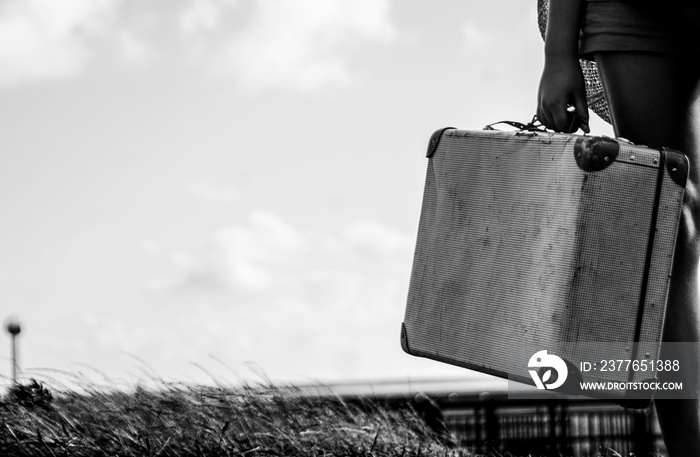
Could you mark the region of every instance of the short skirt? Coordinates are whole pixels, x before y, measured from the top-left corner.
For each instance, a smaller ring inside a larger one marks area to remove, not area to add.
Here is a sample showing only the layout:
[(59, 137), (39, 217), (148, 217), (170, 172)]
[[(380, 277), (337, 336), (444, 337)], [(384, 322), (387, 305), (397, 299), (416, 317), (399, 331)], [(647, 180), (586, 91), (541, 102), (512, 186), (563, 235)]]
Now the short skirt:
[(674, 55), (694, 59), (700, 59), (700, 1), (688, 0), (647, 1), (643, 0), (629, 1), (594, 1), (589, 0), (586, 4), (580, 44), (580, 53), (581, 57), (591, 60), (596, 52), (607, 51), (635, 51), (650, 52)]

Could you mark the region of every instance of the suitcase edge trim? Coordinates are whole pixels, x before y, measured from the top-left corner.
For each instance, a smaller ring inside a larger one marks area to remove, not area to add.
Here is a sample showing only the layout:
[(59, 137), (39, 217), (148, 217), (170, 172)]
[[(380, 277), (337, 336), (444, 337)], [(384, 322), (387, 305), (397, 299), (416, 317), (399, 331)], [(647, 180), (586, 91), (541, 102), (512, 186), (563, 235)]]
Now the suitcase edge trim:
[[(409, 355), (443, 363), (501, 378), (506, 380), (531, 386), (535, 385), (533, 381), (529, 378), (474, 364), (470, 364), (462, 361), (430, 352), (418, 350), (411, 351), (408, 344), (408, 337), (405, 323), (402, 322), (401, 329), (401, 345), (403, 350)], [(600, 400), (606, 400), (616, 403), (625, 408), (644, 409), (650, 404), (654, 397), (654, 394), (649, 398), (628, 398), (630, 390), (625, 390), (624, 396), (620, 396), (603, 391), (596, 396), (592, 396), (586, 395), (580, 392), (573, 392), (555, 389), (547, 392), (565, 396), (568, 395), (583, 396)], [(649, 378), (655, 380), (658, 378)]]
[[(520, 382), (521, 377), (517, 376), (517, 375), (513, 378), (513, 375), (503, 371), (474, 364), (472, 364), (431, 352), (419, 350), (411, 350), (408, 341), (408, 332), (406, 328), (406, 324), (402, 322), (401, 331), (401, 345), (403, 350), (409, 355), (428, 359), (471, 370), (496, 376), (505, 379), (511, 378)], [(523, 382), (527, 384), (528, 378), (522, 377)], [(534, 385), (533, 380), (529, 380), (530, 384)]]

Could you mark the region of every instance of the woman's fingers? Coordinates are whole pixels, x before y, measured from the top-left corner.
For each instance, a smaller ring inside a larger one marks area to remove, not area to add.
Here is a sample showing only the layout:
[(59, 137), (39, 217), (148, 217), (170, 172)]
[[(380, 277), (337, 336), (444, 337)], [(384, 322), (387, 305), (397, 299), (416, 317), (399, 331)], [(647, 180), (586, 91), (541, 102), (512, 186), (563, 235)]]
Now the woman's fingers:
[(544, 126), (549, 129), (553, 129), (551, 119), (548, 112), (546, 112), (543, 110), (541, 105), (538, 105), (537, 114), (537, 118), (543, 126)]
[(561, 132), (570, 133), (571, 125), (571, 118), (566, 105), (558, 107), (552, 111), (552, 116), (556, 131)]
[(582, 91), (578, 91), (574, 92), (573, 101), (575, 110), (574, 114), (577, 118), (575, 124), (576, 128), (580, 128), (585, 133), (590, 133), (589, 120), (589, 113), (587, 103), (585, 89)]
[(566, 110), (565, 106), (559, 108), (551, 109), (541, 104), (538, 110), (538, 118), (543, 125), (549, 129), (559, 132), (566, 132), (568, 133), (571, 126), (571, 120)]
[(537, 112), (537, 117), (543, 125), (549, 129), (559, 132), (573, 133), (580, 129), (585, 133), (590, 133), (590, 129), (588, 123), (588, 111), (584, 101), (584, 106), (581, 105), (577, 108), (571, 105), (559, 106), (553, 109), (549, 109), (542, 104), (539, 105)]

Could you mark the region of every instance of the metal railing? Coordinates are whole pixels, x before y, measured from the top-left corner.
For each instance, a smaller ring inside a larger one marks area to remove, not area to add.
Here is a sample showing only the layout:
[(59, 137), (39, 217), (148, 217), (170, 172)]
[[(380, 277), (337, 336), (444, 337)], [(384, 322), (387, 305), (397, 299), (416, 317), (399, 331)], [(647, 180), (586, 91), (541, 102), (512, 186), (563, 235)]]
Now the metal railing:
[(459, 400), (442, 398), (430, 399), (439, 409), (446, 427), (461, 444), (476, 452), (486, 453), (495, 451), (499, 453), (509, 452), (514, 455), (570, 455), (576, 457), (596, 455), (610, 449), (622, 455), (647, 456), (652, 452), (665, 449), (653, 408), (641, 410), (623, 408), (615, 404), (591, 399), (512, 400), (506, 397), (490, 396), (486, 399), (467, 396)]

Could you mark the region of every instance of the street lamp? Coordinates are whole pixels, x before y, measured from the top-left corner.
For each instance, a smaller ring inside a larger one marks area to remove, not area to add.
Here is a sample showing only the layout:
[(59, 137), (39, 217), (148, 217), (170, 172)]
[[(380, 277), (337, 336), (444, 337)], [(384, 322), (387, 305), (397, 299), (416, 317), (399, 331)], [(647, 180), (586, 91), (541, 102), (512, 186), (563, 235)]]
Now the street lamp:
[(21, 329), (19, 322), (15, 320), (10, 320), (7, 324), (7, 330), (11, 337), (12, 368), (12, 379), (14, 384), (17, 385), (17, 366), (18, 368), (16, 349), (16, 336), (20, 333)]

